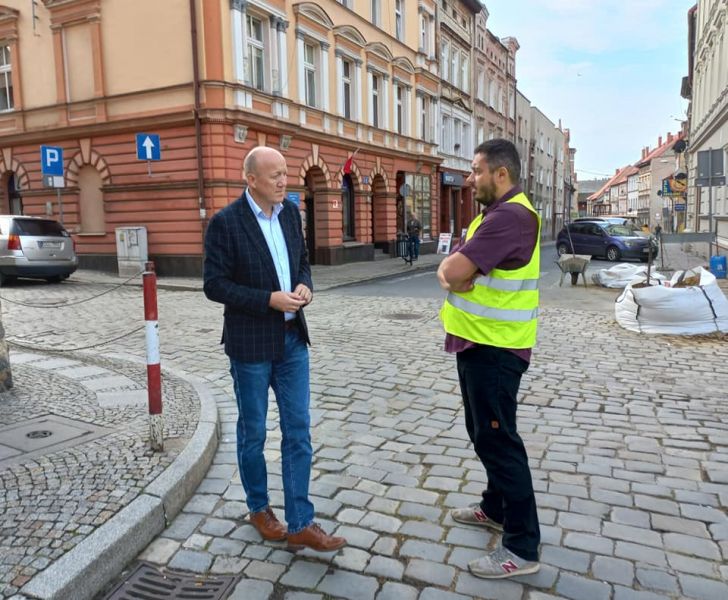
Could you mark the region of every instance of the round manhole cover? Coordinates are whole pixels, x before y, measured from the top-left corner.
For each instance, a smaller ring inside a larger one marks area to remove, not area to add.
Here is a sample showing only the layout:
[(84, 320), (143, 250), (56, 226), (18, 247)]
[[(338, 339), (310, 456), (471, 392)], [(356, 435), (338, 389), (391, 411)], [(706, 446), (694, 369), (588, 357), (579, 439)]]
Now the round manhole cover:
[(50, 437), (52, 435), (53, 435), (52, 431), (46, 430), (36, 430), (26, 433), (26, 437), (33, 439), (38, 439)]
[(396, 320), (415, 320), (424, 318), (421, 314), (414, 313), (392, 313), (383, 315), (384, 318)]

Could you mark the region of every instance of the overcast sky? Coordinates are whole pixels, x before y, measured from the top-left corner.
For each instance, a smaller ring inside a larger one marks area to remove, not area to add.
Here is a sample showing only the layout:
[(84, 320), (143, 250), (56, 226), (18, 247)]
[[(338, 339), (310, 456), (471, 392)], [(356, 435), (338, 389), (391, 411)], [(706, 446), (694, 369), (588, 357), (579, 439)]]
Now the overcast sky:
[(577, 148), (576, 167), (580, 180), (592, 179), (639, 160), (642, 146), (656, 147), (658, 135), (679, 131), (679, 119), (686, 115), (687, 102), (680, 97), (681, 78), (687, 74), (687, 12), (696, 2), (691, 0), (484, 0), (489, 12), (488, 28), (499, 37), (516, 36), (521, 47), (517, 55), (517, 77), (519, 90), (557, 125), (560, 117), (563, 127), (571, 130), (573, 147)]

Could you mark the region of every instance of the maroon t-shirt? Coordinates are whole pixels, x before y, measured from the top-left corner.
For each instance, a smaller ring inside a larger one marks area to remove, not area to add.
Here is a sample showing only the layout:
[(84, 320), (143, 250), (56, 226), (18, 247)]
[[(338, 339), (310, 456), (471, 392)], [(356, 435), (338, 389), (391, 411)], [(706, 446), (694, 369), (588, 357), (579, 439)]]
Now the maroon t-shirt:
[[(491, 206), (484, 208), (482, 222), (471, 238), (466, 243), (463, 237), (451, 252), (461, 252), (477, 266), (480, 273), (488, 275), (493, 269), (510, 270), (521, 268), (530, 262), (538, 238), (538, 223), (533, 213), (519, 204), (506, 202), (522, 192), (521, 186), (516, 186)], [(457, 353), (478, 345), (473, 342), (447, 333), (444, 350), (451, 353)], [(529, 363), (532, 349), (507, 349)]]

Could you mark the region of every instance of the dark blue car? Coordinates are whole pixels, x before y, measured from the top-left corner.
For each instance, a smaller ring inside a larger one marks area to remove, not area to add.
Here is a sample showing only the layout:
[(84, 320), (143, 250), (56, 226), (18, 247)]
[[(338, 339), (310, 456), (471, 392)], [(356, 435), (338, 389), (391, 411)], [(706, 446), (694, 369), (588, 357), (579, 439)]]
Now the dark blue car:
[(612, 224), (600, 221), (578, 221), (565, 226), (559, 233), (557, 239), (557, 250), (560, 255), (571, 253), (601, 257), (611, 261), (617, 261), (630, 258), (648, 262), (650, 253), (650, 247), (652, 247), (652, 258), (656, 257), (659, 249), (657, 241), (651, 236), (640, 235), (632, 229), (624, 225)]

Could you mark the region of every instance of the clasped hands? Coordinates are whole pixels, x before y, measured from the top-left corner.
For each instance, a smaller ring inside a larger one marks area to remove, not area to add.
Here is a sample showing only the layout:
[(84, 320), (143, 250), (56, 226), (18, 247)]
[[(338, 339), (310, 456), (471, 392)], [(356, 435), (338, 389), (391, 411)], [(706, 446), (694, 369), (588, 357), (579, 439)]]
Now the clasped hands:
[(299, 284), (293, 292), (279, 291), (272, 293), (270, 298), (269, 305), (272, 309), (287, 313), (296, 313), (302, 307), (307, 305), (312, 301), (313, 295), (312, 291), (304, 284)]

